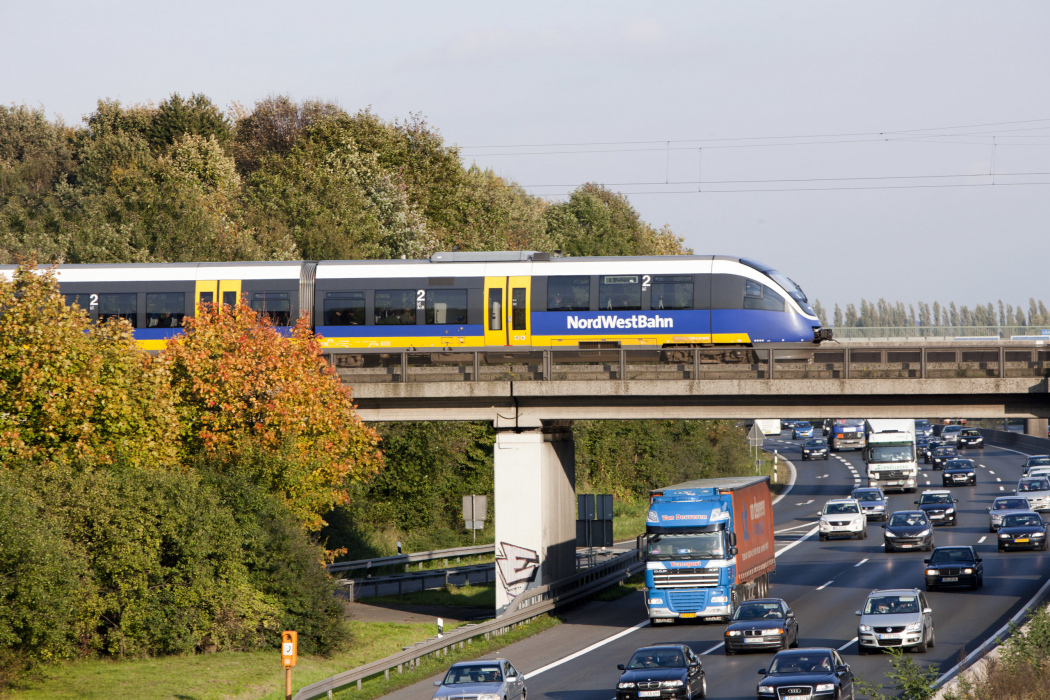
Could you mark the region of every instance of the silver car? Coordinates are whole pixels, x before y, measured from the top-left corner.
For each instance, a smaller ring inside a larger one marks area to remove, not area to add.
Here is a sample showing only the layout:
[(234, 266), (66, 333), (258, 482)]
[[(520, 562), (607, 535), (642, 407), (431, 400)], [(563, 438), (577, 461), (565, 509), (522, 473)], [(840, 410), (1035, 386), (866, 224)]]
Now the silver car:
[(964, 429), (963, 426), (955, 425), (948, 425), (943, 428), (939, 436), (940, 440), (948, 444), (956, 444), (960, 435)]
[(855, 613), (861, 618), (858, 628), (858, 650), (860, 654), (869, 653), (879, 648), (892, 647), (904, 647), (911, 648), (920, 653), (924, 653), (935, 644), (935, 635), (931, 609), (923, 593), (917, 589), (873, 590), (869, 595), (862, 610)]
[(1033, 511), (1040, 512), (1050, 511), (1050, 481), (1045, 477), (1023, 477), (1018, 483), (1015, 493), (1019, 496), (1026, 498), (1029, 502)]
[(995, 498), (989, 510), (989, 532), (996, 532), (1001, 526), (1002, 520), (1005, 515), (1020, 512), (1030, 512), (1031, 506), (1027, 499), (1019, 496), (1003, 496)]
[(443, 680), (434, 682), (438, 688), (433, 695), (434, 699), (455, 697), (460, 698), (467, 696), (477, 700), (526, 700), (527, 693), (524, 681), (524, 675), (518, 672), (508, 660), (498, 658), (491, 660), (480, 660), (461, 662), (450, 667)]

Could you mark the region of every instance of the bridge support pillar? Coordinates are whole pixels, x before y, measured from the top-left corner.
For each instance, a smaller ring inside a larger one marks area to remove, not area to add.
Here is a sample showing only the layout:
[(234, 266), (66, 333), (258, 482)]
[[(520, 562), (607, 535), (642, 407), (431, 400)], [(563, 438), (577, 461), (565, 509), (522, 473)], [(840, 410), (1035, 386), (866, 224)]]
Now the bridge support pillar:
[(498, 614), (519, 594), (528, 588), (544, 585), (575, 573), (575, 455), (570, 421), (559, 421), (539, 429), (524, 431), (498, 430), (494, 453), (494, 498), (497, 584), (496, 589), (496, 609)]
[(1031, 436), (1039, 437), (1044, 439), (1048, 437), (1048, 418), (1042, 418), (1030, 419), (1032, 418), (1026, 420), (1026, 429), (1025, 434)]

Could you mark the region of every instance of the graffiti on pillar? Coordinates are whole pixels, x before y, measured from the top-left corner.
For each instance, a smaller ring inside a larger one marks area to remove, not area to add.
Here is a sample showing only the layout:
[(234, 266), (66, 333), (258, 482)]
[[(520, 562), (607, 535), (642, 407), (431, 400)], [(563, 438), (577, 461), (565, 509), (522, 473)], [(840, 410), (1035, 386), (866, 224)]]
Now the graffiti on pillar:
[(538, 553), (534, 550), (503, 542), (500, 546), (502, 551), (496, 554), (496, 565), (503, 587), (512, 598), (525, 590), (534, 579), (538, 570), (539, 560)]

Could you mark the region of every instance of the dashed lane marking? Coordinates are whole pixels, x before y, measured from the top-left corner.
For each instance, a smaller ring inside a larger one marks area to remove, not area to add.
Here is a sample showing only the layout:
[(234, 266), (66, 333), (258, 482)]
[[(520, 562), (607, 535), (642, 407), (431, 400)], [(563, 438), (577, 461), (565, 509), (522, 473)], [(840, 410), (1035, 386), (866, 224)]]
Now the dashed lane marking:
[(991, 470), (989, 470), (989, 474), (995, 474), (995, 472)]
[(986, 536), (982, 536), (978, 541), (978, 544), (982, 543), (987, 539), (987, 535), (984, 535)]
[(855, 567), (856, 568), (870, 560), (867, 557), (856, 564)]
[(809, 500), (803, 503), (798, 503), (795, 505), (800, 506), (807, 505), (812, 503), (815, 501), (812, 499)]
[(646, 620), (635, 625), (581, 650), (524, 675), (526, 680), (534, 677), (549, 670), (579, 657), (629, 634), (649, 625), (650, 621)]
[(822, 590), (832, 583), (830, 579), (829, 581), (815, 589), (818, 590), (816, 591)]
[(996, 476), (996, 481), (999, 482), (1001, 482), (1001, 478), (997, 477)]
[(724, 642), (721, 643), (701, 653), (701, 655), (707, 655), (724, 646)]
[(858, 638), (857, 639), (856, 637), (851, 640), (842, 646), (837, 649), (839, 651), (843, 651), (844, 650), (856, 642), (857, 642)]
[(999, 490), (1002, 491), (1004, 491), (1005, 490), (1003, 486), (999, 486)]

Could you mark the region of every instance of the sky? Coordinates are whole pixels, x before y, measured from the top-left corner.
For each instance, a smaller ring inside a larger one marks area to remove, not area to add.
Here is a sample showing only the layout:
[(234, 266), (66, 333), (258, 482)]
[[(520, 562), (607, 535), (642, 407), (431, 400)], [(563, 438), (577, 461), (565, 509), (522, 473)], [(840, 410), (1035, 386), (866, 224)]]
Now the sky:
[(350, 112), (367, 107), (389, 120), (421, 112), (470, 163), (491, 168), (537, 194), (558, 201), (583, 182), (598, 182), (626, 194), (647, 223), (670, 226), (696, 253), (750, 256), (781, 269), (827, 307), (868, 300), (1023, 304), (1032, 296), (1050, 301), (1050, 81), (1049, 2), (638, 2), (248, 2), (0, 2), (0, 22), (8, 28), (0, 48), (0, 102), (36, 106), (75, 124), (104, 96), (129, 103), (161, 101), (173, 92), (206, 94), (221, 106), (246, 105), (273, 93), (335, 101)]

